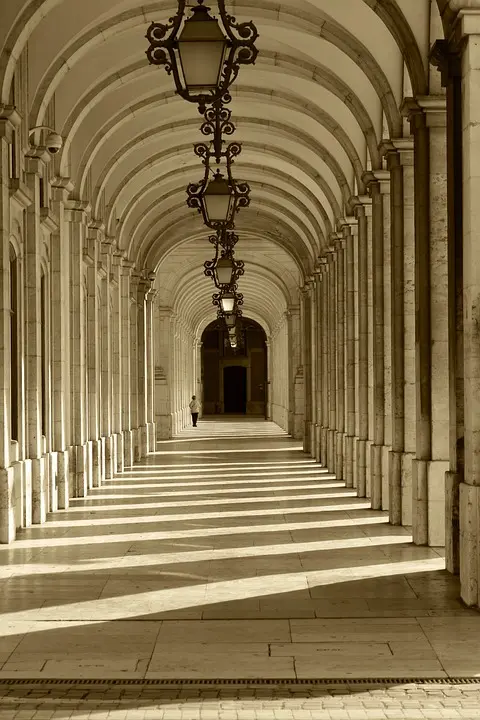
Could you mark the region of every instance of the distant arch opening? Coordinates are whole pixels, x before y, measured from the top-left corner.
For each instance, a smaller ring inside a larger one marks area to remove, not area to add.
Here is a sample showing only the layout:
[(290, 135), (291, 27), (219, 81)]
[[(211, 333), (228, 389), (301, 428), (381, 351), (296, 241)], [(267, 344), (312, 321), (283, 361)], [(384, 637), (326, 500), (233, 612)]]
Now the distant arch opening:
[(217, 320), (207, 326), (202, 335), (202, 403), (203, 415), (212, 415), (237, 414), (263, 417), (267, 416), (267, 338), (264, 330), (256, 321), (242, 316), (237, 329), (239, 341), (236, 349), (231, 348), (225, 322)]

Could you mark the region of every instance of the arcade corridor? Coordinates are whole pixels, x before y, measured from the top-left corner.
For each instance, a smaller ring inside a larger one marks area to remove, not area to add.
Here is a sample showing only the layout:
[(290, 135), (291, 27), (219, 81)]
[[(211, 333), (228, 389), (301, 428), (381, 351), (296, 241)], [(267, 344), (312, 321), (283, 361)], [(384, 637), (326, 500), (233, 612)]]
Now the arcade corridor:
[(437, 549), (413, 546), (407, 529), (388, 525), (386, 513), (370, 510), (367, 503), (303, 453), (302, 446), (273, 423), (245, 420), (203, 421), (196, 430), (188, 429), (172, 440), (158, 443), (157, 452), (83, 499), (73, 500), (69, 510), (53, 514), (44, 526), (22, 530), (14, 545), (0, 548), (3, 594), (1, 599), (2, 627), (0, 678), (224, 678), (403, 677), (442, 677), (480, 674), (480, 625), (477, 611), (464, 608), (458, 598), (458, 580), (444, 570), (444, 561)]

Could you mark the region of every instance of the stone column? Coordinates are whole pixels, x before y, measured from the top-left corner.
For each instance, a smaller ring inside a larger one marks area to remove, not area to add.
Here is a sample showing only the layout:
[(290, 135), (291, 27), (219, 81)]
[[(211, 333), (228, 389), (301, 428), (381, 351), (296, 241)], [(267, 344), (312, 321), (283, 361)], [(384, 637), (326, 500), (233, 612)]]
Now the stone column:
[(328, 279), (328, 293), (327, 297), (328, 307), (328, 371), (329, 375), (328, 390), (328, 412), (329, 416), (327, 438), (327, 466), (330, 472), (335, 473), (336, 457), (336, 436), (337, 416), (336, 397), (337, 389), (336, 385), (337, 379), (337, 369), (336, 365), (337, 345), (336, 330), (337, 332), (336, 315), (337, 306), (336, 299), (336, 258), (332, 248), (328, 254), (327, 258), (329, 266)]
[(418, 103), (425, 113), (429, 139), (429, 170), (430, 186), (429, 203), (430, 231), (429, 235), (431, 292), (430, 301), (431, 320), (430, 324), (431, 372), (431, 456), (428, 468), (428, 519), (428, 544), (432, 546), (445, 546), (445, 479), (449, 470), (450, 428), (452, 421), (450, 414), (449, 371), (449, 314), (448, 310), (449, 294), (447, 186), (446, 125), (446, 97), (417, 98)]
[[(392, 349), (392, 298), (391, 275), (391, 211), (390, 172), (385, 170), (378, 170), (372, 173), (378, 184), (378, 190), (381, 196), (383, 237), (383, 264), (380, 257), (376, 258), (375, 284), (380, 295), (376, 295), (376, 308), (383, 304), (383, 323), (381, 316), (376, 319), (375, 326), (376, 368), (376, 378), (381, 385), (382, 364), (383, 366), (383, 446), (381, 450), (382, 487), (381, 494), (381, 509), (388, 510), (390, 497), (389, 486), (389, 459), (392, 448), (392, 373), (391, 369)], [(378, 472), (377, 450), (372, 450), (373, 457)], [(381, 421), (378, 417), (377, 437), (381, 437)], [(380, 358), (382, 334), (383, 336), (383, 359)], [(377, 393), (378, 403), (377, 409), (381, 408), (381, 400)], [(380, 241), (374, 245), (378, 251)], [(375, 196), (377, 204), (379, 198)]]
[(369, 224), (366, 207), (359, 202), (355, 207), (355, 215), (358, 221), (358, 263), (357, 267), (358, 305), (358, 383), (356, 405), (358, 420), (356, 446), (356, 482), (354, 482), (359, 497), (365, 497), (367, 492), (367, 474), (366, 451), (368, 436), (368, 349), (368, 245), (370, 237)]
[(355, 477), (354, 469), (356, 465), (354, 461), (355, 453), (356, 404), (355, 361), (355, 288), (354, 277), (355, 273), (354, 254), (354, 246), (358, 241), (358, 227), (355, 223), (343, 227), (345, 242), (345, 253), (346, 259), (345, 266), (345, 291), (346, 339), (345, 344), (346, 350), (346, 423), (345, 458), (345, 479), (347, 487), (354, 487)]
[(385, 373), (387, 344), (384, 339), (389, 332), (390, 317), (385, 314), (385, 277), (388, 273), (389, 265), (385, 263), (385, 248), (390, 253), (389, 244), (390, 240), (389, 227), (390, 214), (389, 171), (380, 170), (367, 173), (364, 178), (370, 194), (372, 205), (372, 349), (373, 389), (372, 406), (373, 444), (371, 448), (370, 480), (372, 509), (378, 510), (384, 508), (384, 493), (388, 498), (388, 485), (385, 486), (384, 477), (388, 477), (384, 463), (386, 394), (389, 390), (386, 383)]
[(113, 330), (112, 317), (113, 313), (112, 292), (112, 257), (113, 247), (111, 240), (102, 238), (99, 248), (100, 252), (99, 259), (99, 273), (102, 290), (99, 312), (100, 316), (100, 333), (101, 337), (100, 348), (100, 432), (102, 445), (103, 473), (104, 478), (113, 478), (116, 469), (115, 464), (115, 454), (113, 428)]
[[(146, 397), (147, 419), (147, 452), (154, 452), (156, 448), (155, 404), (155, 374), (154, 351), (155, 344), (153, 316), (154, 302), (157, 291), (150, 288), (146, 297)], [(150, 285), (155, 280), (154, 275), (152, 272), (149, 276)]]
[(266, 405), (265, 409), (266, 415), (265, 414), (266, 420), (271, 421), (273, 417), (272, 397), (270, 387), (271, 389), (271, 380), (273, 373), (273, 366), (274, 362), (273, 351), (273, 344), (269, 337), (266, 341), (267, 366), (266, 389)]
[(395, 144), (399, 151), (403, 174), (404, 243), (403, 248), (404, 276), (404, 421), (404, 450), (402, 458), (402, 525), (413, 526), (413, 462), (416, 452), (416, 407), (417, 403), (416, 392), (415, 284), (415, 196), (413, 138), (405, 138), (401, 140), (395, 140)]
[(316, 295), (316, 280), (314, 275), (308, 283), (308, 287), (310, 311), (310, 378), (311, 382), (309, 391), (310, 397), (310, 453), (313, 458), (315, 457), (316, 447), (315, 440), (317, 411), (316, 407), (317, 389), (317, 345), (316, 328), (317, 318)]
[(9, 543), (15, 539), (15, 512), (14, 499), (15, 487), (11, 451), (11, 429), (10, 425), (11, 409), (11, 324), (10, 283), (10, 257), (9, 250), (10, 228), (10, 188), (7, 180), (10, 174), (10, 145), (13, 140), (14, 132), (20, 121), (20, 117), (13, 106), (7, 107), (0, 105), (0, 175), (3, 180), (0, 185), (0, 390), (3, 400), (4, 413), (0, 413), (0, 543)]
[(85, 370), (85, 339), (84, 335), (85, 297), (83, 278), (83, 247), (87, 232), (87, 205), (78, 201), (68, 201), (68, 207), (65, 211), (65, 217), (69, 224), (70, 246), (70, 431), (71, 429), (69, 460), (71, 491), (74, 497), (86, 497), (88, 487), (88, 473), (86, 435), (85, 400), (86, 383)]
[(289, 305), (287, 311), (288, 341), (289, 359), (289, 431), (294, 439), (303, 439), (303, 409), (304, 401), (303, 372), (301, 352), (300, 323), (300, 305)]
[(122, 427), (123, 441), (124, 463), (124, 467), (132, 467), (134, 460), (134, 447), (131, 418), (131, 393), (130, 389), (131, 373), (131, 359), (130, 354), (131, 348), (130, 325), (130, 310), (131, 306), (130, 289), (130, 279), (133, 268), (133, 263), (125, 259), (122, 259), (120, 282), (120, 312), (121, 342), (120, 346), (121, 360), (122, 404)]
[(304, 388), (304, 431), (303, 429), (304, 440), (303, 444), (304, 452), (311, 453), (311, 421), (312, 415), (311, 380), (311, 307), (310, 294), (307, 284), (302, 290), (301, 299), (301, 316), (302, 336)]
[(462, 42), (461, 72), (462, 80), (463, 202), (463, 322), (464, 344), (464, 426), (465, 438), (464, 461), (464, 480), (460, 485), (460, 577), (462, 598), (467, 605), (480, 605), (480, 564), (479, 560), (480, 536), (480, 361), (479, 343), (480, 271), (478, 240), (480, 225), (478, 206), (480, 194), (480, 158), (478, 150), (480, 143), (480, 86), (478, 79), (480, 72), (480, 9), (460, 12), (456, 35)]
[(87, 267), (87, 299), (86, 316), (87, 322), (86, 351), (88, 397), (87, 404), (88, 412), (87, 423), (88, 427), (87, 436), (87, 444), (88, 462), (91, 473), (89, 477), (89, 487), (100, 487), (102, 482), (102, 466), (100, 432), (100, 361), (99, 304), (97, 280), (99, 245), (101, 241), (101, 232), (96, 225), (90, 224), (86, 246), (83, 255), (84, 262)]
[(316, 356), (316, 386), (315, 409), (315, 441), (314, 454), (316, 462), (322, 462), (321, 445), (321, 431), (323, 423), (323, 404), (322, 400), (323, 376), (323, 357), (322, 338), (323, 326), (322, 305), (323, 291), (322, 280), (324, 265), (327, 261), (323, 258), (319, 258), (319, 265), (315, 273), (315, 303), (316, 313), (315, 334)]
[(173, 429), (173, 414), (174, 373), (173, 369), (174, 351), (174, 314), (171, 308), (163, 307), (155, 303), (154, 314), (155, 334), (154, 338), (155, 366), (155, 421), (158, 440), (171, 438)]
[(114, 471), (120, 473), (124, 471), (123, 413), (123, 399), (122, 395), (123, 387), (122, 356), (121, 294), (122, 288), (121, 278), (122, 274), (121, 265), (123, 257), (121, 252), (114, 251), (112, 257), (112, 264), (110, 281), (112, 288), (112, 429), (114, 441)]
[[(412, 139), (407, 138), (394, 140), (385, 148), (391, 181), (391, 264), (392, 382), (392, 448), (389, 465), (389, 506), (390, 522), (395, 525), (402, 524), (411, 524), (411, 470), (414, 453), (415, 433), (415, 356), (414, 267), (414, 211), (413, 154)], [(408, 419), (406, 423), (406, 407)]]
[(57, 509), (67, 509), (69, 505), (70, 489), (68, 445), (71, 437), (69, 396), (70, 392), (70, 348), (69, 344), (70, 332), (70, 239), (66, 228), (65, 209), (72, 186), (68, 178), (57, 179), (52, 189), (52, 199), (53, 211), (58, 219), (58, 231), (51, 235), (50, 261), (51, 265), (51, 300), (52, 346), (51, 381), (53, 392), (52, 402), (53, 422), (53, 449), (57, 454)]
[(41, 315), (41, 268), (40, 261), (42, 240), (40, 226), (40, 180), (44, 171), (44, 162), (41, 157), (28, 157), (26, 165), (26, 180), (30, 193), (34, 200), (27, 210), (26, 218), (25, 259), (25, 369), (26, 400), (24, 410), (26, 418), (26, 453), (31, 462), (32, 502), (32, 523), (45, 523), (48, 507), (48, 491), (43, 443), (42, 420), (42, 381), (41, 362), (42, 358)]
[(447, 125), (446, 129), (447, 151), (447, 216), (448, 237), (447, 241), (448, 263), (448, 337), (449, 437), (449, 466), (445, 480), (446, 505), (445, 510), (445, 554), (447, 570), (455, 574), (460, 573), (459, 490), (464, 478), (464, 373), (463, 330), (463, 202), (462, 73), (460, 48), (443, 40), (438, 40), (433, 45), (430, 59), (432, 64), (441, 71), (441, 85), (446, 88)]
[[(437, 545), (444, 545), (444, 511), (445, 505), (444, 476), (448, 469), (449, 433), (448, 360), (448, 322), (447, 227), (446, 204), (445, 97), (425, 97), (404, 100), (403, 111), (409, 118), (415, 145), (414, 165), (415, 171), (415, 251), (416, 341), (416, 453), (412, 475), (413, 502), (412, 513), (413, 539), (416, 544), (427, 544), (432, 540)], [(433, 418), (435, 413), (435, 429)]]
[(345, 420), (345, 298), (345, 245), (343, 233), (334, 233), (333, 240), (336, 251), (336, 330), (336, 346), (337, 350), (336, 357), (336, 447), (335, 473), (338, 479), (345, 477), (344, 458), (345, 431), (346, 427)]
[(130, 426), (132, 433), (132, 443), (133, 463), (137, 462), (141, 459), (140, 446), (139, 415), (139, 347), (138, 343), (139, 337), (138, 327), (139, 323), (139, 300), (140, 296), (139, 287), (142, 279), (139, 273), (134, 271), (131, 275), (130, 280), (130, 301), (129, 314), (130, 336)]
[(137, 360), (138, 368), (138, 417), (139, 439), (139, 459), (144, 458), (147, 454), (148, 449), (147, 428), (147, 419), (148, 415), (147, 402), (147, 383), (148, 379), (146, 350), (148, 345), (147, 338), (147, 325), (146, 321), (147, 309), (147, 297), (150, 290), (150, 283), (147, 278), (142, 278), (139, 283), (137, 294), (138, 315), (137, 334), (137, 338), (138, 356)]

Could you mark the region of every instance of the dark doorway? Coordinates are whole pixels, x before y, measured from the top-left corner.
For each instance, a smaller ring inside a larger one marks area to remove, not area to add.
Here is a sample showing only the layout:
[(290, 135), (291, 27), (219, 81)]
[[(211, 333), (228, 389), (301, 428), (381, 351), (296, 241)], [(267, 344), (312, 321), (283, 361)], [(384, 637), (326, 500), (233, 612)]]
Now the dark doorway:
[(224, 412), (227, 414), (246, 414), (247, 392), (247, 371), (245, 367), (239, 366), (229, 366), (224, 368)]

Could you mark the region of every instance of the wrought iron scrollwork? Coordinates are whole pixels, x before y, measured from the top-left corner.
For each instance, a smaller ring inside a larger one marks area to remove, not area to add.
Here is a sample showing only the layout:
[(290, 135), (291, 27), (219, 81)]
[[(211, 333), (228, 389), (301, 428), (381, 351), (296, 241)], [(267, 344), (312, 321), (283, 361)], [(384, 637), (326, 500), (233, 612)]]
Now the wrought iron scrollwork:
[[(153, 22), (148, 29), (146, 37), (150, 44), (146, 52), (149, 62), (154, 65), (164, 66), (168, 74), (173, 75), (177, 93), (184, 99), (199, 105), (199, 110), (202, 114), (208, 105), (220, 100), (227, 103), (230, 97), (229, 87), (236, 80), (241, 65), (254, 64), (257, 57), (258, 51), (254, 44), (258, 37), (258, 31), (252, 21), (238, 23), (235, 17), (226, 12), (225, 5), (225, 0), (217, 0), (221, 22), (226, 38), (226, 54), (218, 85), (215, 89), (207, 92), (191, 93), (183, 85), (179, 68), (180, 62), (176, 55), (178, 51), (178, 37), (180, 29), (185, 18), (186, 0), (178, 0), (177, 14), (169, 20), (168, 24), (157, 23)], [(197, 0), (197, 11), (203, 6), (204, 0)]]

